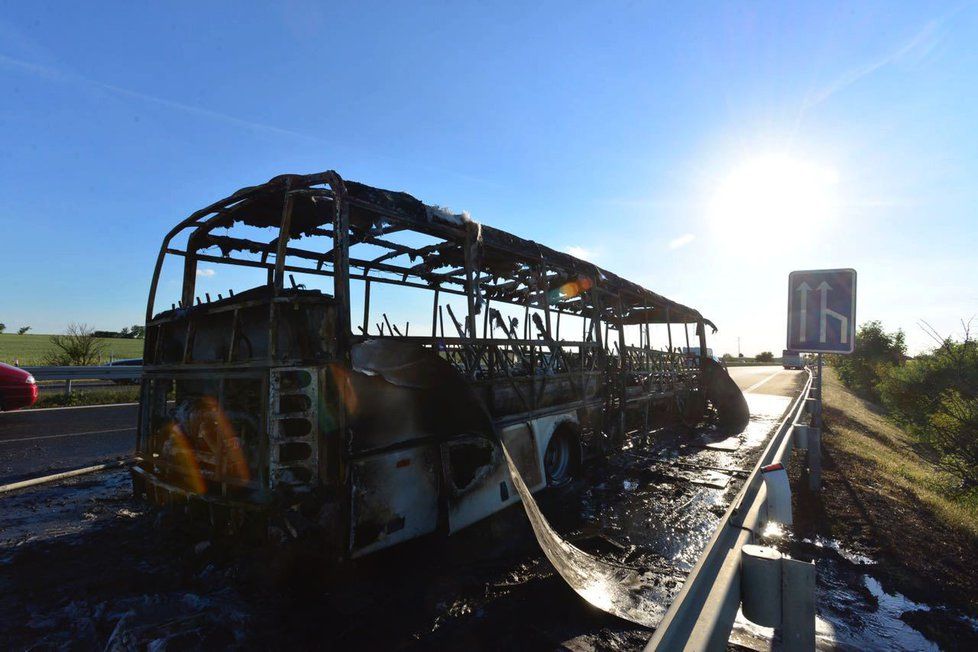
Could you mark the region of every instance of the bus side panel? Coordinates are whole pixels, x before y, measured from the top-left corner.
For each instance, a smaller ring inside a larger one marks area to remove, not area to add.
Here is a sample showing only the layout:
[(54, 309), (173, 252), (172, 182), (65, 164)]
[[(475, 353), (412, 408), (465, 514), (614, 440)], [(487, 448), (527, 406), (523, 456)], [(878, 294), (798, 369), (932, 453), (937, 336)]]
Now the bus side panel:
[(350, 514), (352, 520), (350, 549), (352, 557), (358, 557), (434, 531), (438, 523), (438, 495), (440, 464), (437, 446), (432, 445), (379, 454), (352, 462), (351, 467), (353, 490)]

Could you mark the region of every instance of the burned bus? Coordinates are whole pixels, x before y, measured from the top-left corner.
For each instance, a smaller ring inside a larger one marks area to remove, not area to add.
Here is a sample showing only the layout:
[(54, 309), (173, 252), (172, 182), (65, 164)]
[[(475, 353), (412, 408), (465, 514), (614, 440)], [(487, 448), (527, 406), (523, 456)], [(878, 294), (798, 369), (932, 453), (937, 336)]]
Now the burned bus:
[[(147, 307), (144, 365), (133, 481), (136, 495), (204, 516), (223, 529), (275, 522), (292, 534), (315, 528), (341, 559), (358, 557), (422, 535), (455, 532), (519, 500), (499, 444), (504, 444), (526, 486), (533, 491), (569, 482), (587, 459), (620, 448), (627, 432), (671, 417), (691, 425), (714, 413), (721, 427), (735, 430), (747, 421), (741, 395), (709, 357), (688, 353), (693, 343), (704, 352), (709, 321), (698, 312), (587, 262), (410, 196), (345, 180), (331, 171), (312, 175), (284, 175), (241, 190), (188, 216), (165, 236), (153, 274)], [(172, 288), (172, 300), (157, 296)]]

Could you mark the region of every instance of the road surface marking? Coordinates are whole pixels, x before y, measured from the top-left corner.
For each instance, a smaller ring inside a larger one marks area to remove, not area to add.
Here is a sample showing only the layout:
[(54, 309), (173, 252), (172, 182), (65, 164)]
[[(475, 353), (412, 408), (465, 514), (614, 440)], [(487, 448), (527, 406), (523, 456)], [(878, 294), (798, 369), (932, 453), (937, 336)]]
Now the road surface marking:
[(784, 369), (780, 369), (774, 373), (744, 390), (744, 393), (749, 393), (755, 390), (760, 387), (779, 374), (783, 373)]
[(34, 408), (17, 411), (11, 411), (3, 414), (20, 414), (20, 415), (57, 410), (77, 410), (82, 409), (105, 408), (129, 406), (133, 406), (138, 405), (138, 402), (133, 402), (129, 403), (104, 404), (96, 405), (90, 405), (46, 408)]
[(130, 427), (106, 430), (81, 432), (79, 433), (71, 433), (52, 435), (0, 440), (0, 444), (39, 440), (57, 438), (72, 437), (77, 436), (103, 434), (118, 432), (131, 431), (135, 431), (135, 426)]
[(5, 485), (0, 485), (0, 493), (2, 493), (68, 478), (124, 466), (130, 462), (130, 460), (121, 460), (97, 465), (30, 479)]

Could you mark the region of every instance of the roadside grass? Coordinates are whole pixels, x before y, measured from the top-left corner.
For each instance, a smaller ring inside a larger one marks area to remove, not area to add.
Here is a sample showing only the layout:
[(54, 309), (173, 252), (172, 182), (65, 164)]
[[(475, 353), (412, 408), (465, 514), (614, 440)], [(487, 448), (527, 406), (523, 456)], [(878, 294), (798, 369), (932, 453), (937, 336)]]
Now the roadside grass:
[(978, 491), (964, 492), (957, 481), (937, 465), (934, 452), (913, 438), (887, 418), (881, 408), (852, 394), (839, 380), (834, 370), (826, 367), (823, 385), (826, 423), (835, 434), (830, 442), (836, 449), (871, 466), (878, 475), (876, 485), (879, 491), (888, 493), (888, 497), (911, 508), (921, 504), (933, 512), (941, 522), (978, 541)]
[(138, 401), (139, 393), (139, 386), (125, 386), (116, 388), (97, 388), (86, 390), (75, 390), (67, 396), (60, 392), (41, 395), (36, 403), (29, 409), (92, 405), (102, 405), (120, 403), (130, 403)]
[[(55, 350), (50, 340), (51, 335), (41, 334), (28, 334), (22, 335), (3, 333), (0, 337), (0, 361), (9, 364), (19, 363), (18, 366), (44, 366), (46, 356)], [(101, 362), (107, 362), (111, 359), (140, 358), (143, 352), (143, 339), (97, 338), (106, 347)]]

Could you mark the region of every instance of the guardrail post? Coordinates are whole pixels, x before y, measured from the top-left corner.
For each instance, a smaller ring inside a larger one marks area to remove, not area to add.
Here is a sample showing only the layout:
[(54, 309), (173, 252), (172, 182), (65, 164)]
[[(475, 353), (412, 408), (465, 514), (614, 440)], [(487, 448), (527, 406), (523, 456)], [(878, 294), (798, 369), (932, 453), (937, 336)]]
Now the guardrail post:
[(807, 441), (807, 456), (808, 479), (809, 489), (813, 491), (820, 491), (821, 487), (821, 428), (808, 428)]
[(813, 652), (815, 648), (815, 563), (786, 558), (781, 559), (781, 630), (783, 649), (787, 652)]
[(810, 652), (815, 650), (815, 568), (814, 562), (804, 562), (785, 557), (776, 549), (764, 546), (749, 544), (743, 546), (741, 556), (741, 598), (744, 617), (755, 624), (780, 629), (783, 650), (787, 652)]
[(821, 404), (819, 400), (813, 396), (811, 396), (805, 400), (805, 411), (808, 416), (813, 419), (820, 413)]
[(65, 397), (69, 397), (71, 393), (72, 389), (72, 380), (69, 378), (65, 380), (64, 393)]
[(781, 565), (782, 554), (777, 550), (769, 547), (751, 544), (747, 544), (742, 547), (741, 559), (742, 565), (741, 580), (742, 610), (745, 617), (752, 622), (765, 627), (780, 627), (782, 616), (782, 595), (783, 585)]
[(808, 449), (808, 434), (810, 427), (806, 425), (797, 423), (792, 425), (792, 430), (791, 434), (793, 447), (797, 449)]
[(818, 404), (817, 405), (817, 410), (814, 416), (814, 423), (815, 427), (820, 429), (822, 426), (822, 410), (823, 388), (822, 379), (823, 381), (823, 368), (822, 355), (820, 352), (818, 355), (816, 393), (815, 394)]

